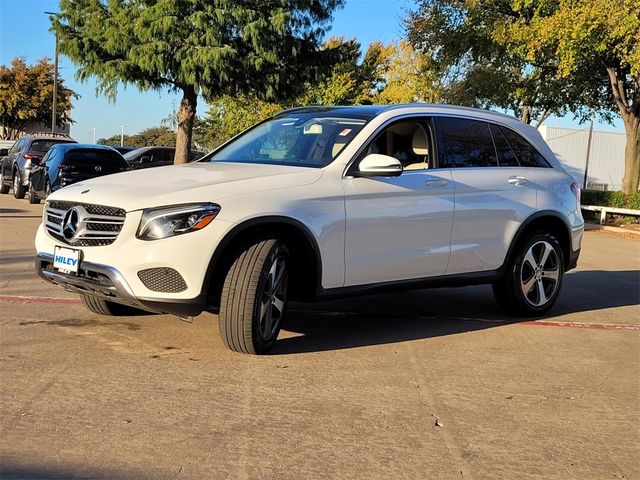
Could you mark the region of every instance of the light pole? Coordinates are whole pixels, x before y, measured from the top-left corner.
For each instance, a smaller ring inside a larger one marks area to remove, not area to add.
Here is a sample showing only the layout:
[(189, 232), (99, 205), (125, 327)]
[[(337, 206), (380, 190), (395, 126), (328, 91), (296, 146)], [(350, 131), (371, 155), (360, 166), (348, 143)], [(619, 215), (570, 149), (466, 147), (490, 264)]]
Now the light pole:
[(124, 134), (124, 130), (125, 124), (121, 125), (121, 134), (120, 145), (121, 147), (125, 145), (123, 145)]
[(92, 143), (95, 144), (96, 142), (96, 129), (94, 126), (92, 129)]
[[(55, 134), (56, 122), (57, 96), (58, 70), (58, 42), (57, 33), (55, 33), (54, 67), (53, 90), (52, 118), (51, 121), (51, 132)], [(49, 15), (50, 17), (58, 14), (54, 12), (45, 11), (44, 13)]]

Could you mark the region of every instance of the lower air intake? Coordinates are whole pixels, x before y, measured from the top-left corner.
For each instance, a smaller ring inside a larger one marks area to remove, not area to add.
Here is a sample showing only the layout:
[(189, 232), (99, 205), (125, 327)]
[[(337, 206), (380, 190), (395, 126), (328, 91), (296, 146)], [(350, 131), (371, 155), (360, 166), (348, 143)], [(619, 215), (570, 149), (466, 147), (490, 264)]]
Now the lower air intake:
[(187, 289), (187, 286), (182, 276), (174, 269), (166, 267), (159, 268), (152, 268), (139, 271), (137, 274), (139, 278), (148, 289), (156, 292), (175, 293), (181, 292)]

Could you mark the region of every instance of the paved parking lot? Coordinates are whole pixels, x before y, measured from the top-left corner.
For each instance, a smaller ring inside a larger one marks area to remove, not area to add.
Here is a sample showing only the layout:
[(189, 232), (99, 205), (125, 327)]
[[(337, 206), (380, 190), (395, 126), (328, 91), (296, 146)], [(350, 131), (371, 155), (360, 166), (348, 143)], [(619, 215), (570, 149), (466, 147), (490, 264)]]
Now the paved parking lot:
[(202, 314), (190, 325), (170, 316), (97, 317), (84, 310), (75, 297), (42, 281), (33, 273), (33, 239), (42, 209), (4, 195), (0, 196), (0, 478), (87, 478), (338, 479), (357, 478), (502, 479), (543, 478), (574, 479), (640, 478), (640, 242), (599, 232), (586, 232), (579, 268), (568, 275), (559, 301), (548, 318), (521, 323), (497, 311), (488, 286), (418, 291), (312, 305), (294, 305), (272, 356), (254, 357), (227, 352), (218, 337), (216, 315)]

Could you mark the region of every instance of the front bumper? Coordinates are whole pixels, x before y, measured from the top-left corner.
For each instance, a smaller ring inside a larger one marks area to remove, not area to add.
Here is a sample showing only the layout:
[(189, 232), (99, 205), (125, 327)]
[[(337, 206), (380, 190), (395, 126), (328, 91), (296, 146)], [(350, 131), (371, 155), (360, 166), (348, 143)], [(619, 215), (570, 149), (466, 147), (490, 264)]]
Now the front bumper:
[(166, 300), (155, 298), (140, 298), (135, 296), (131, 288), (119, 271), (113, 267), (89, 262), (83, 262), (78, 274), (66, 274), (53, 269), (53, 256), (48, 254), (38, 254), (36, 258), (36, 272), (42, 278), (52, 283), (60, 286), (73, 293), (91, 295), (115, 302), (155, 313), (164, 313), (182, 316), (194, 316), (206, 309), (206, 295), (202, 294), (195, 298), (189, 299), (170, 299)]

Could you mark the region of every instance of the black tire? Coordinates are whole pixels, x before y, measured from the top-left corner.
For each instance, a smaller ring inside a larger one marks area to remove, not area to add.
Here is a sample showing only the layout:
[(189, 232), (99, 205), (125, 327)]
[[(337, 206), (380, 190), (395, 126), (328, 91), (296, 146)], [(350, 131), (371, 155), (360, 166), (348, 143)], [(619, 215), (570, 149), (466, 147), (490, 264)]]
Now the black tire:
[(15, 170), (13, 177), (13, 181), (14, 197), (17, 199), (23, 199), (25, 195), (26, 192), (24, 186), (21, 181), (20, 174), (16, 171)]
[[(505, 273), (501, 279), (492, 285), (495, 298), (500, 307), (508, 312), (519, 316), (532, 317), (543, 315), (553, 307), (560, 293), (564, 271), (564, 261), (562, 248), (559, 242), (552, 234), (543, 232), (533, 232), (525, 241), (521, 243), (508, 261)], [(544, 256), (544, 265), (539, 265)]]
[(219, 315), (219, 329), (222, 340), (226, 347), (233, 351), (252, 354), (262, 354), (267, 352), (276, 341), (286, 309), (289, 251), (283, 243), (276, 239), (269, 239), (255, 243), (242, 252), (232, 265), (226, 277), (222, 291)]
[(5, 194), (9, 193), (11, 187), (10, 186), (5, 184), (4, 174), (0, 173), (0, 194)]
[(33, 186), (30, 181), (29, 188), (27, 194), (27, 198), (30, 204), (39, 204), (41, 201), (39, 197), (38, 198), (34, 189), (33, 190)]
[(149, 315), (150, 313), (136, 308), (109, 301), (99, 297), (85, 294), (80, 294), (82, 302), (91, 312), (102, 315), (111, 316), (126, 316)]
[(52, 192), (50, 183), (48, 179), (45, 182), (45, 198), (48, 198), (49, 196)]

